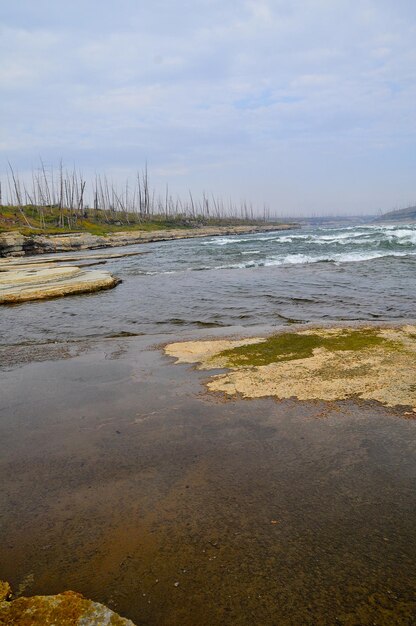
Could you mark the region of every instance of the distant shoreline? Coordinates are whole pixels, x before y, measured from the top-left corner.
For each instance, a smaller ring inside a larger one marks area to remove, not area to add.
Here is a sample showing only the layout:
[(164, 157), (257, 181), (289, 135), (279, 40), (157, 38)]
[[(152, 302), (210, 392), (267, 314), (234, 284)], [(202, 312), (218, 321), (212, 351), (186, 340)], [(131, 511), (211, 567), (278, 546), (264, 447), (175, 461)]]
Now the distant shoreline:
[(296, 229), (300, 226), (296, 224), (272, 224), (268, 225), (246, 225), (214, 226), (184, 229), (172, 229), (149, 231), (122, 231), (104, 235), (96, 235), (85, 232), (78, 232), (54, 235), (38, 234), (25, 235), (18, 231), (11, 231), (0, 233), (0, 257), (4, 258), (11, 257), (17, 257), (64, 252), (99, 249), (180, 239), (197, 238), (216, 236), (225, 236)]

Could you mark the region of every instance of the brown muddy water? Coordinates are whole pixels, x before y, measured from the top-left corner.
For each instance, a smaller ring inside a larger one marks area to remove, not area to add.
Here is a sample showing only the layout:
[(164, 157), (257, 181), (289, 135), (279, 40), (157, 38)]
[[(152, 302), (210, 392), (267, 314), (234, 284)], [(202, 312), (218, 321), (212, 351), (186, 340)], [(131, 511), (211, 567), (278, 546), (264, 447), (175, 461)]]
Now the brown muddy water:
[[(140, 626), (294, 625), (411, 625), (416, 623), (416, 485), (415, 422), (406, 418), (403, 411), (390, 411), (375, 403), (343, 402), (335, 403), (262, 400), (257, 401), (229, 400), (204, 392), (204, 374), (186, 366), (174, 365), (154, 344), (155, 336), (21, 348), (19, 352), (2, 349), (0, 377), (0, 579), (7, 579), (20, 594), (52, 594), (69, 588), (108, 605)], [(204, 336), (195, 331), (186, 338)]]

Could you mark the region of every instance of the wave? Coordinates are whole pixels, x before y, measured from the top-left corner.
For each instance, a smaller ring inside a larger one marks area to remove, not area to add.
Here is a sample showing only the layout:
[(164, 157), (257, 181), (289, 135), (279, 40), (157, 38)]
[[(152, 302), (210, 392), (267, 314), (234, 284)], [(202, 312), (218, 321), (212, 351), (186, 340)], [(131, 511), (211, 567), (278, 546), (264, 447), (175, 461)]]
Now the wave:
[(317, 240), (333, 242), (332, 241), (352, 240), (366, 236), (367, 233), (359, 232), (353, 233), (350, 232), (346, 233), (340, 233), (337, 235), (318, 235), (316, 238)]
[(271, 241), (277, 238), (276, 236), (270, 237), (254, 237), (256, 236), (248, 237), (243, 237), (236, 235), (235, 236), (225, 237), (215, 237), (205, 241), (199, 242), (205, 246), (223, 246), (231, 244), (253, 243), (259, 241)]
[(223, 246), (231, 244), (235, 245), (247, 243), (264, 242), (273, 242), (275, 241), (284, 243), (299, 240), (311, 240), (311, 234), (283, 235), (278, 232), (274, 232), (266, 235), (251, 234), (253, 235), (243, 236), (234, 235), (227, 237), (215, 237), (199, 242), (205, 246)]
[(416, 256), (416, 253), (380, 251), (381, 252), (362, 252), (316, 256), (304, 254), (294, 254), (281, 257), (271, 257), (260, 260), (247, 262), (233, 263), (211, 267), (197, 268), (201, 270), (245, 269), (289, 265), (304, 265), (318, 263), (332, 263), (336, 264), (349, 263), (355, 263), (390, 257), (401, 257)]
[(387, 250), (381, 250), (377, 251), (360, 251), (344, 253), (337, 253), (322, 255), (304, 254), (304, 253), (270, 256), (259, 259), (216, 265), (209, 265), (189, 266), (181, 269), (140, 271), (139, 274), (144, 275), (165, 275), (176, 274), (186, 272), (197, 272), (240, 269), (253, 269), (265, 267), (290, 266), (293, 265), (307, 265), (321, 263), (332, 263), (336, 265), (365, 262), (387, 258), (401, 258), (416, 257), (416, 252), (395, 251)]
[(306, 244), (323, 246), (328, 245), (346, 245), (350, 244), (355, 246), (361, 243), (365, 245), (378, 244), (383, 241), (394, 243), (398, 245), (416, 245), (416, 229), (411, 227), (407, 228), (395, 226), (365, 225), (367, 226), (331, 229), (327, 228), (313, 232), (283, 234), (279, 232), (275, 232), (264, 235), (255, 234), (242, 236), (234, 235), (223, 237), (215, 237), (201, 242), (201, 245), (215, 247), (234, 246), (238, 247), (247, 243), (254, 244), (258, 243), (281, 244)]
[(388, 239), (391, 241), (400, 245), (402, 243), (416, 245), (416, 231), (408, 229), (399, 229), (401, 230), (392, 231), (388, 233)]
[(173, 259), (159, 258), (151, 266), (144, 258), (144, 267), (140, 258), (136, 261), (135, 274), (171, 274), (200, 271), (246, 269), (279, 266), (309, 265), (319, 263), (332, 263), (338, 265), (346, 263), (357, 263), (392, 257), (416, 257), (416, 226), (398, 225), (367, 225), (358, 227), (306, 229), (302, 231), (283, 231), (270, 233), (221, 236), (193, 242), (191, 254), (183, 254)]
[[(357, 232), (334, 232), (328, 235), (319, 233), (315, 234), (310, 237), (310, 245), (326, 246), (339, 245), (346, 246), (350, 245), (355, 247), (360, 246), (365, 246), (369, 248), (376, 246), (381, 247), (384, 245), (403, 247), (416, 246), (416, 229), (412, 228), (384, 227), (368, 227), (359, 229)], [(286, 242), (290, 243), (289, 238)]]
[(340, 263), (359, 262), (372, 260), (391, 257), (401, 257), (416, 256), (416, 252), (412, 253), (395, 251), (397, 252), (387, 251), (373, 252), (355, 252), (342, 254), (338, 255), (338, 258), (334, 258), (334, 262)]

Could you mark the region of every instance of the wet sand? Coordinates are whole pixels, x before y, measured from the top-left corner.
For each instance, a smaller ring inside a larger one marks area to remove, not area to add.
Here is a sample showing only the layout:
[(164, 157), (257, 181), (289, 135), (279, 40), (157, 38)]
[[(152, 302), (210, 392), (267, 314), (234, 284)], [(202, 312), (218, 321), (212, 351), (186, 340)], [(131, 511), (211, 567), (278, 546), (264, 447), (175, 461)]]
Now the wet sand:
[[(205, 375), (188, 365), (175, 365), (154, 345), (155, 338), (132, 337), (85, 344), (46, 346), (43, 360), (41, 347), (22, 349), (20, 355), (0, 361), (0, 470), (3, 484), (0, 494), (0, 576), (23, 594), (51, 594), (70, 588), (104, 604), (141, 625), (319, 625), (413, 624), (416, 611), (416, 493), (415, 421), (396, 411), (368, 401), (313, 402), (231, 399), (204, 392)], [(35, 354), (35, 361), (24, 355), (26, 350)], [(204, 336), (196, 331), (188, 339)], [(173, 337), (157, 337), (161, 343)]]

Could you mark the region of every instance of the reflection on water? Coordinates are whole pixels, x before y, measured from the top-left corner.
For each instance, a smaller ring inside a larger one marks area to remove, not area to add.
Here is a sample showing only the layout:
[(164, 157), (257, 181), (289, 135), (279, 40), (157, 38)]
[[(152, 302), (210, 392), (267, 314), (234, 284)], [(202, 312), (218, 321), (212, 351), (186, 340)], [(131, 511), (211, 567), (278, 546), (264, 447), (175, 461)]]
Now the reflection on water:
[(32, 364), (2, 372), (0, 426), (1, 491), (0, 578), (10, 579), (16, 589), (23, 580), (29, 581), (25, 593), (53, 593), (70, 587), (106, 604), (142, 625), (329, 625), (412, 624), (416, 610), (416, 583), (414, 572), (416, 553), (416, 462), (414, 440), (416, 423), (374, 404), (276, 402), (272, 400), (223, 402), (221, 398), (199, 394), (202, 374), (181, 366), (173, 366), (159, 351), (149, 350), (150, 339), (131, 338), (105, 341), (72, 359)]

